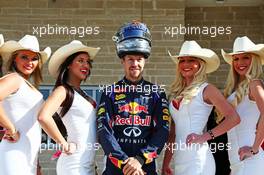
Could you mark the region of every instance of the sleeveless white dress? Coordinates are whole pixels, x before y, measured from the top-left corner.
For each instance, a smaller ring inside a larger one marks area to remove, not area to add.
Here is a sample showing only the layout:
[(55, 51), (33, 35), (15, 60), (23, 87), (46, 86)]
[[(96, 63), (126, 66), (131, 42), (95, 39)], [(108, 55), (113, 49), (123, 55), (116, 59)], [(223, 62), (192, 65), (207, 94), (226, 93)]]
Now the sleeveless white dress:
[[(260, 116), (260, 113), (258, 109), (257, 104), (253, 101), (249, 99), (248, 94), (236, 108), (241, 120), (240, 124), (233, 128), (228, 132), (228, 140), (230, 144), (230, 149), (228, 150), (231, 167), (231, 175), (264, 175), (264, 153), (261, 147), (259, 150), (259, 153), (253, 156), (242, 161), (240, 161), (238, 151), (240, 147), (247, 146), (252, 146), (254, 142), (256, 134), (256, 126)], [(228, 97), (228, 101), (232, 101), (235, 96), (235, 92)]]
[(95, 175), (95, 166), (96, 132), (96, 112), (92, 104), (79, 94), (78, 92), (74, 91), (74, 99), (72, 105), (69, 110), (62, 119), (63, 122), (67, 130), (68, 135), (67, 140), (69, 142), (73, 142), (77, 144), (77, 150), (74, 154), (69, 155), (62, 153), (58, 160), (57, 165), (57, 175)]
[(187, 146), (186, 141), (187, 136), (192, 133), (203, 134), (207, 124), (208, 118), (212, 110), (213, 106), (208, 104), (204, 102), (203, 97), (203, 92), (204, 88), (209, 84), (203, 83), (199, 88), (197, 96), (193, 97), (189, 103), (185, 104), (182, 102), (179, 107), (179, 109), (176, 109), (171, 102), (169, 108), (171, 115), (175, 123), (175, 128), (176, 134), (174, 155), (175, 165), (175, 175), (215, 175), (215, 162), (212, 154), (207, 143), (201, 144), (194, 144)]
[(20, 139), (15, 143), (10, 143), (4, 139), (0, 144), (0, 175), (36, 175), (37, 161), (37, 157), (41, 142), (41, 129), (39, 124), (37, 120), (38, 113), (40, 109), (43, 102), (43, 97), (41, 93), (36, 90), (33, 90), (25, 81), (21, 76), (22, 82), (18, 91), (4, 99), (2, 103), (4, 109), (7, 115), (16, 128), (20, 133)]

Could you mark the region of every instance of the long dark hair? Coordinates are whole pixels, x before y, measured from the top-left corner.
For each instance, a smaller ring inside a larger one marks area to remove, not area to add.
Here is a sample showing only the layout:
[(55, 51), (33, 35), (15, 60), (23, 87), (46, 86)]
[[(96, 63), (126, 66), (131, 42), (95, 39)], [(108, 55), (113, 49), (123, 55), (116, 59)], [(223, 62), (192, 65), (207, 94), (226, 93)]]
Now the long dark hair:
[[(86, 52), (76, 52), (68, 57), (60, 66), (59, 69), (59, 74), (58, 76), (55, 84), (54, 89), (58, 87), (59, 86), (63, 86), (66, 90), (66, 97), (62, 104), (61, 105), (62, 108), (60, 112), (59, 116), (62, 117), (68, 112), (73, 102), (74, 96), (74, 88), (67, 83), (68, 77), (69, 77), (68, 72), (68, 67), (78, 55), (83, 54), (89, 54)], [(90, 67), (89, 71), (88, 76), (91, 74), (92, 62), (90, 61), (89, 63)]]
[[(53, 116), (54, 121), (55, 121), (57, 126), (61, 133), (66, 139), (67, 137), (67, 132), (66, 128), (61, 119), (69, 110), (72, 105), (74, 97), (74, 88), (67, 83), (68, 77), (69, 77), (68, 72), (68, 67), (79, 54), (89, 54), (86, 52), (76, 52), (68, 57), (60, 66), (59, 69), (59, 74), (56, 81), (54, 88), (55, 89), (59, 86), (63, 85), (62, 86), (66, 89), (66, 97), (62, 104), (61, 105), (62, 108), (59, 114), (56, 112)], [(92, 62), (90, 61), (89, 63), (90, 67), (89, 71), (88, 76), (91, 74)]]

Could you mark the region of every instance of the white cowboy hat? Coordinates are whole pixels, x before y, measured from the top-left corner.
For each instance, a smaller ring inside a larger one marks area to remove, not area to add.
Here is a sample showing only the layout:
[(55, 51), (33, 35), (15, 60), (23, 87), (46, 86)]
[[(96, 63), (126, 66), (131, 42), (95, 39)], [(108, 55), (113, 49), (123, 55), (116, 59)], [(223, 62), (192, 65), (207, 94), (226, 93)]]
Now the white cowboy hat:
[(0, 48), (4, 43), (4, 39), (2, 34), (0, 34)]
[(227, 53), (222, 49), (221, 48), (221, 53), (224, 59), (228, 64), (232, 64), (232, 56), (236, 54), (245, 53), (253, 53), (259, 55), (262, 61), (262, 64), (264, 64), (264, 44), (256, 44), (251, 41), (247, 36), (242, 36), (244, 37), (237, 37), (234, 42), (233, 47), (233, 52), (229, 53)]
[(51, 50), (50, 47), (46, 47), (43, 51), (40, 51), (38, 39), (35, 36), (31, 35), (25, 35), (25, 36), (18, 41), (19, 42), (11, 40), (4, 43), (1, 49), (2, 51), (2, 53), (1, 54), (4, 61), (7, 62), (10, 58), (13, 52), (20, 50), (29, 50), (40, 54), (43, 64), (47, 61), (51, 54)]
[(209, 49), (203, 48), (195, 41), (185, 41), (181, 47), (179, 55), (174, 55), (174, 56), (169, 52), (168, 52), (173, 61), (177, 64), (178, 62), (178, 58), (180, 57), (189, 56), (199, 58), (206, 62), (206, 73), (210, 73), (216, 71), (220, 64), (220, 62), (219, 58), (216, 54), (216, 53)]
[(68, 44), (65, 45), (56, 50), (51, 57), (48, 66), (48, 68), (50, 75), (56, 78), (58, 76), (59, 72), (59, 68), (62, 63), (71, 55), (78, 52), (87, 52), (89, 55), (92, 61), (100, 49), (99, 47), (95, 48), (93, 47), (89, 47), (85, 45), (83, 45), (81, 41), (77, 40), (74, 40)]

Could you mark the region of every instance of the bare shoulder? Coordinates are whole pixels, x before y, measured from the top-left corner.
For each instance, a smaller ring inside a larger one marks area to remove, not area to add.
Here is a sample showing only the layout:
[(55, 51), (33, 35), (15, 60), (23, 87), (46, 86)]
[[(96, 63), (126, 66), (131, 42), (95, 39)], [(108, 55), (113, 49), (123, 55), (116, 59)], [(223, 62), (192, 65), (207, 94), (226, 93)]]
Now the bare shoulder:
[(249, 86), (250, 90), (252, 91), (253, 89), (253, 91), (257, 89), (258, 88), (262, 88), (263, 90), (263, 81), (258, 79), (259, 80), (254, 80), (250, 81)]
[(63, 86), (59, 86), (55, 88), (53, 92), (52, 92), (48, 98), (45, 103), (50, 105), (59, 104), (60, 104), (65, 100), (66, 96), (66, 90)]
[(59, 86), (57, 87), (56, 87), (45, 102), (40, 112), (40, 118), (42, 118), (46, 116), (52, 116), (59, 108), (61, 104), (62, 104), (66, 97), (66, 91), (64, 87), (63, 86)]
[(66, 96), (66, 90), (64, 86), (59, 86), (57, 87), (56, 87), (52, 93), (53, 95)]
[(7, 92), (12, 93), (16, 91), (20, 86), (23, 80), (19, 74), (17, 73), (11, 73), (6, 75), (1, 78), (0, 79), (0, 84), (1, 88), (0, 89), (5, 91), (9, 91)]
[(264, 93), (263, 84), (262, 80), (252, 80), (251, 82), (250, 80), (249, 87), (249, 98), (254, 101), (258, 101), (258, 99), (263, 99), (264, 97)]
[(205, 88), (203, 94), (204, 101), (210, 104), (213, 103), (214, 99), (218, 99), (223, 97), (221, 91), (213, 85), (212, 84), (208, 84)]
[(19, 84), (23, 81), (22, 80), (21, 76), (17, 73), (14, 72), (14, 73), (7, 74), (0, 78), (0, 82), (4, 81), (7, 82), (11, 82)]
[(205, 88), (204, 91), (204, 95), (211, 95), (217, 93), (218, 93), (221, 91), (213, 85), (212, 84), (208, 84)]

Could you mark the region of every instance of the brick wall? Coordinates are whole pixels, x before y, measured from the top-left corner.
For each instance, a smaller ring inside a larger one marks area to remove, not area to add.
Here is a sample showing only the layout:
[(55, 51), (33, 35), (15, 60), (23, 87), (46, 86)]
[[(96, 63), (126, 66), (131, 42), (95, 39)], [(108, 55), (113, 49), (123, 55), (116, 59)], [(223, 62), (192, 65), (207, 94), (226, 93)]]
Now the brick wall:
[[(164, 35), (164, 25), (175, 25), (180, 23), (184, 23), (184, 0), (144, 0), (142, 4), (140, 0), (73, 0), (9, 0), (11, 1), (0, 0), (0, 32), (3, 33), (6, 40), (17, 39), (28, 33), (32, 34), (36, 28), (49, 25), (51, 26), (84, 27), (99, 27), (100, 34), (96, 35), (87, 35), (82, 38), (77, 35), (43, 35), (39, 38), (42, 48), (50, 46), (54, 52), (60, 46), (67, 43), (73, 39), (78, 39), (90, 46), (102, 47), (95, 61), (92, 75), (87, 84), (93, 84), (112, 83), (122, 77), (123, 71), (119, 59), (116, 57), (114, 45), (111, 39), (114, 34), (120, 25), (133, 19), (141, 19), (141, 4), (143, 7), (143, 21), (148, 24), (153, 36), (153, 52), (146, 66), (145, 78), (153, 82), (170, 84), (173, 79), (174, 67), (167, 53), (167, 49), (173, 47), (177, 47), (178, 42), (183, 40), (183, 36), (171, 38)], [(51, 84), (55, 81), (50, 78), (45, 66), (44, 75), (45, 80), (43, 84)]]
[[(5, 40), (17, 40), (26, 34), (33, 34), (38, 27), (56, 26), (79, 27), (99, 27), (100, 34), (96, 35), (87, 35), (84, 37), (78, 37), (78, 35), (43, 35), (38, 37), (42, 48), (50, 46), (54, 52), (60, 46), (65, 44), (74, 39), (78, 39), (87, 45), (102, 48), (97, 57), (94, 63), (91, 78), (85, 83), (95, 85), (106, 83), (112, 83), (123, 77), (123, 70), (119, 60), (116, 55), (114, 45), (111, 39), (114, 34), (120, 25), (133, 19), (143, 19), (150, 29), (152, 34), (153, 40), (152, 54), (146, 65), (144, 77), (148, 80), (158, 83), (169, 85), (174, 79), (175, 66), (167, 54), (168, 49), (174, 52), (179, 48), (179, 44), (183, 41), (185, 35), (181, 35), (172, 37), (164, 33), (164, 27), (184, 24), (184, 12), (185, 2), (182, 0), (144, 0), (142, 4), (140, 0), (8, 0), (0, 0), (0, 33), (4, 34)], [(51, 175), (55, 174), (55, 168), (56, 162), (49, 159), (51, 153), (50, 151), (40, 154), (40, 160), (45, 175)], [(46, 65), (43, 72), (44, 74), (44, 84), (53, 85), (54, 81), (48, 74)], [(97, 162), (99, 162), (99, 168), (102, 169), (102, 158), (103, 154), (101, 149), (97, 155)], [(140, 9), (143, 4), (143, 11)]]
[(223, 88), (225, 83), (229, 67), (224, 61), (219, 50), (223, 49), (226, 51), (230, 52), (233, 46), (234, 39), (238, 36), (248, 36), (252, 41), (256, 43), (260, 43), (264, 41), (263, 28), (264, 15), (263, 6), (222, 6), (220, 7), (187, 7), (185, 10), (185, 21), (186, 25), (203, 27), (204, 26), (221, 26), (226, 27), (230, 26), (232, 33), (227, 35), (218, 35), (215, 37), (211, 37), (208, 35), (186, 35), (184, 39), (191, 40), (196, 40), (204, 47), (212, 49), (220, 56), (221, 61), (221, 65), (219, 69), (215, 72), (209, 75), (209, 80), (220, 88)]
[[(125, 22), (142, 18), (141, 11), (141, 0), (8, 0), (0, 0), (0, 33), (4, 34), (5, 40), (13, 39), (18, 40), (24, 35), (33, 33), (33, 28), (50, 25), (73, 27), (99, 27), (100, 34), (96, 35), (87, 35), (83, 38), (76, 35), (44, 35), (39, 38), (42, 48), (50, 46), (54, 52), (59, 46), (67, 43), (73, 39), (78, 39), (90, 46), (94, 46), (102, 48), (95, 61), (91, 78), (85, 83), (95, 85), (105, 83), (111, 83), (117, 80), (123, 76), (123, 70), (115, 53), (114, 45), (111, 38), (119, 26)], [(235, 37), (239, 35), (248, 35), (255, 43), (264, 42), (264, 11), (263, 6), (237, 6), (185, 7), (185, 0), (143, 0), (143, 20), (149, 27), (152, 33), (153, 39), (153, 51), (146, 65), (145, 76), (148, 80), (162, 84), (168, 85), (174, 80), (175, 66), (168, 56), (167, 50), (169, 50), (174, 54), (179, 53), (179, 48), (184, 39), (192, 39), (196, 40), (204, 47), (210, 48), (214, 50), (220, 55), (220, 49), (223, 48), (227, 50), (232, 48), (232, 44)], [(232, 26), (232, 34), (213, 37), (206, 35), (185, 35), (179, 34), (171, 35), (165, 32), (165, 27), (170, 28), (185, 24), (191, 26)], [(222, 64), (219, 70), (209, 76), (209, 80), (221, 88), (223, 87), (228, 67), (221, 59)], [(49, 160), (51, 152), (47, 152), (41, 155), (41, 162), (45, 175), (54, 175), (55, 162)], [(47, 69), (45, 66), (44, 75), (45, 80), (43, 84), (53, 84), (54, 80), (47, 75)], [(102, 167), (102, 153), (101, 149), (97, 155), (97, 160), (100, 170)], [(162, 155), (157, 163), (161, 163)]]

